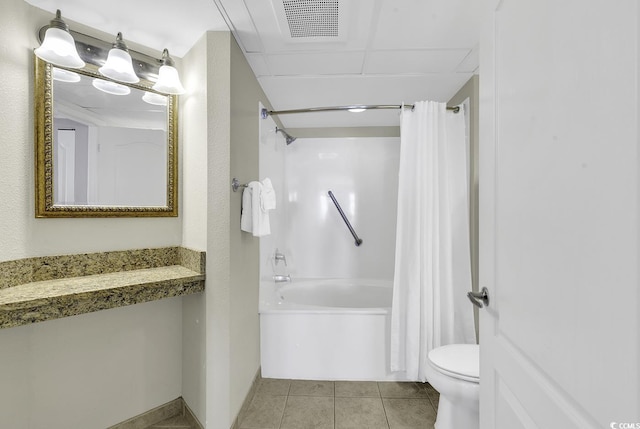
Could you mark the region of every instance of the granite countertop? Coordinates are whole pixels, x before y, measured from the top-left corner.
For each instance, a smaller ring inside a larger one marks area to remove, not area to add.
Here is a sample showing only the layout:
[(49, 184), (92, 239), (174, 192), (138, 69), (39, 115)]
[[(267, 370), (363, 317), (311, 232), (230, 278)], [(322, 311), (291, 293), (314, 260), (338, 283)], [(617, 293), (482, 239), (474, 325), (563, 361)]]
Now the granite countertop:
[[(18, 284), (0, 289), (0, 328), (6, 328), (58, 318), (177, 296), (200, 292), (204, 291), (204, 281), (205, 277), (203, 265), (197, 264), (188, 268), (182, 265), (154, 266), (149, 268), (135, 269), (73, 277), (57, 278)], [(204, 254), (194, 253), (193, 259), (204, 262)]]

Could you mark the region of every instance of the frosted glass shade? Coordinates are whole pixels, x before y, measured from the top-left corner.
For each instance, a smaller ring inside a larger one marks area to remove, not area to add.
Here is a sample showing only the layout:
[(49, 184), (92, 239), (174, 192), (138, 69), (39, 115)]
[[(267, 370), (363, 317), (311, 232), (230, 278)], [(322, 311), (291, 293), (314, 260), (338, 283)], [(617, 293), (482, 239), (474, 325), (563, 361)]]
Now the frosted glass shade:
[(70, 33), (59, 28), (51, 27), (46, 30), (45, 37), (40, 47), (35, 49), (35, 55), (44, 60), (52, 64), (63, 67), (72, 68), (81, 68), (85, 66), (85, 62), (80, 58), (76, 48), (74, 40)]
[(107, 61), (103, 66), (99, 68), (99, 72), (103, 75), (117, 81), (128, 83), (136, 83), (140, 80), (134, 71), (130, 54), (122, 49), (116, 48), (112, 48), (108, 54)]
[(81, 79), (80, 75), (74, 72), (62, 69), (55, 67), (57, 68), (53, 68), (53, 79), (57, 81), (66, 82), (72, 83), (79, 82)]
[(167, 97), (162, 95), (150, 92), (145, 92), (145, 93), (142, 98), (142, 100), (149, 104), (155, 105), (166, 106), (167, 104)]
[(182, 85), (180, 81), (178, 71), (172, 66), (166, 65), (160, 66), (158, 81), (153, 85), (153, 89), (160, 92), (170, 94), (176, 94), (174, 95), (184, 94), (186, 91)]
[(94, 79), (92, 83), (94, 87), (106, 93), (114, 95), (128, 95), (131, 91), (129, 87), (113, 82), (100, 79)]

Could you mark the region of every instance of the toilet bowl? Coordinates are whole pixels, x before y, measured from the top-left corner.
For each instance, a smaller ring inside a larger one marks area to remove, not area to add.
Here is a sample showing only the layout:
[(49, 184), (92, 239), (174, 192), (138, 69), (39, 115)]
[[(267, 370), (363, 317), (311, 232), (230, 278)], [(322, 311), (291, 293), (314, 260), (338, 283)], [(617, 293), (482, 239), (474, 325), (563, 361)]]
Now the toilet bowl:
[(427, 380), (440, 395), (435, 429), (479, 429), (479, 346), (475, 344), (453, 344), (436, 348), (429, 352), (426, 370)]

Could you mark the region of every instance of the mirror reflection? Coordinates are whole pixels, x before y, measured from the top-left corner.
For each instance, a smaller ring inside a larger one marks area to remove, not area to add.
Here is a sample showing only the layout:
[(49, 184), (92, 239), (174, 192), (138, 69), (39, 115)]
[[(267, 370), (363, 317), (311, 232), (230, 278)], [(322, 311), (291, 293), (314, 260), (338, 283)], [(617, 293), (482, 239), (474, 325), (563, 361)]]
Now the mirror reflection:
[[(166, 206), (166, 165), (167, 161), (166, 96), (132, 88), (102, 79), (82, 75), (53, 67), (53, 147), (54, 205), (140, 206)], [(75, 74), (74, 81), (69, 81), (70, 74)], [(144, 101), (150, 97), (154, 104)]]
[(160, 94), (151, 90), (149, 81), (138, 84), (120, 84), (104, 78), (91, 70), (69, 70), (53, 66), (36, 58), (36, 217), (128, 216), (177, 216), (176, 176), (177, 172), (176, 121), (175, 96)]

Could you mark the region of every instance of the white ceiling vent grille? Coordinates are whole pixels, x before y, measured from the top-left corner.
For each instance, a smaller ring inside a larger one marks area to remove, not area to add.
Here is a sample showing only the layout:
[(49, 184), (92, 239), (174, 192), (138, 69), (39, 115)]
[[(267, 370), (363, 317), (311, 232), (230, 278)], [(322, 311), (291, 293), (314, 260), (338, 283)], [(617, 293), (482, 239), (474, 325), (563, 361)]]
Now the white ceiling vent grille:
[(347, 26), (350, 2), (342, 0), (271, 0), (278, 23), (279, 29), (284, 42), (297, 44), (331, 42), (346, 42), (348, 30)]
[(338, 0), (283, 0), (282, 2), (291, 37), (296, 38), (321, 37), (339, 37), (339, 7)]

